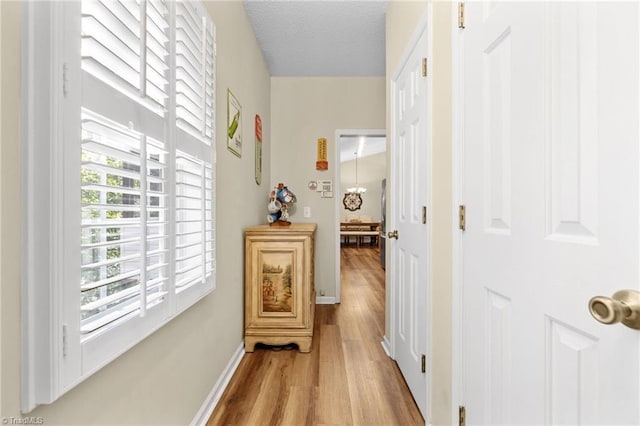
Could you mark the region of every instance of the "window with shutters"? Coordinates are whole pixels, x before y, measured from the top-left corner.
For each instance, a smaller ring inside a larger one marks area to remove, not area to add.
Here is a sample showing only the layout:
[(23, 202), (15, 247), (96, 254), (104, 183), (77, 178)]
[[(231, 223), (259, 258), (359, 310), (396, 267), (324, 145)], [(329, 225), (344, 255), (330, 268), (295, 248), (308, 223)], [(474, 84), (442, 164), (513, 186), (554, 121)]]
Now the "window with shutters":
[(49, 403), (205, 296), (215, 288), (215, 28), (202, 4), (191, 1), (149, 0), (87, 0), (72, 2), (33, 2), (26, 5), (25, 34), (29, 46), (26, 62), (30, 77), (26, 79), (25, 188), (29, 188), (26, 198), (24, 287), (25, 353), (23, 376), (23, 410), (27, 412), (39, 404)]

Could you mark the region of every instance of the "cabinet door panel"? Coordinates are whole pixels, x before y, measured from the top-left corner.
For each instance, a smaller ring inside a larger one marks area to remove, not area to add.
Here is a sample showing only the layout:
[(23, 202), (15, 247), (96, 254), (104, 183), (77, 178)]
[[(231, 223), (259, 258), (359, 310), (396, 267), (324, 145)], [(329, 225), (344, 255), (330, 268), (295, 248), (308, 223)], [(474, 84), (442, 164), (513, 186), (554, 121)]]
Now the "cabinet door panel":
[(254, 328), (273, 328), (277, 327), (298, 328), (303, 328), (307, 326), (308, 312), (303, 305), (308, 298), (308, 286), (305, 279), (305, 271), (304, 240), (295, 241), (252, 241), (250, 247), (250, 266), (249, 281), (254, 284), (250, 290), (247, 322), (246, 326)]

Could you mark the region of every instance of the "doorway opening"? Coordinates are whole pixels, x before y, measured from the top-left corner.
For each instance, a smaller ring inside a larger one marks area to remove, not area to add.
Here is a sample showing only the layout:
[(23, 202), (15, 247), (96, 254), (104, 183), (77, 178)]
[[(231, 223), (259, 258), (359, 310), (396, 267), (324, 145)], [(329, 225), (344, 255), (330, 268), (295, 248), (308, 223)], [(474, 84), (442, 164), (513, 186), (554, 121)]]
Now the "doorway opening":
[(340, 303), (341, 293), (341, 248), (352, 247), (358, 249), (370, 249), (383, 251), (384, 241), (381, 237), (384, 226), (385, 213), (382, 206), (383, 196), (383, 181), (387, 177), (386, 131), (382, 129), (338, 129), (336, 133), (336, 146), (335, 171), (336, 192), (335, 196), (336, 222), (335, 226), (336, 238), (336, 303)]

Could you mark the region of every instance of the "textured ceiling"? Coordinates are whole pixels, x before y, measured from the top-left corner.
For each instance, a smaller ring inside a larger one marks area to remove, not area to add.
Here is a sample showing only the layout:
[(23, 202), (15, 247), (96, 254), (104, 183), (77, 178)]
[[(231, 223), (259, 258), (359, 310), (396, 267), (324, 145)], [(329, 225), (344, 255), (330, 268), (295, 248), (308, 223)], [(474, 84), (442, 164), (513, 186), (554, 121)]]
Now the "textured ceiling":
[(283, 1), (279, 0), (244, 0), (243, 3), (272, 76), (385, 76), (385, 13), (387, 5), (387, 0), (368, 1), (304, 0)]

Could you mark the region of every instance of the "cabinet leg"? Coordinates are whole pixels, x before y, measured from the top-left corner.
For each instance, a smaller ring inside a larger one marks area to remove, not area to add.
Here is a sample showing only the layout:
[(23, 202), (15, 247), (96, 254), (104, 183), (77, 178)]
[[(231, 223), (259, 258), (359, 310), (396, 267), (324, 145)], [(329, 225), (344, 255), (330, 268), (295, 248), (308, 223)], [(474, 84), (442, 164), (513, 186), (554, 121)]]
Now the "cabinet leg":
[(299, 348), (300, 353), (309, 353), (311, 350), (312, 340), (309, 336), (309, 338), (298, 338), (298, 340), (294, 342), (297, 343)]
[(253, 339), (246, 337), (245, 338), (245, 352), (249, 353), (253, 353), (255, 349), (255, 346), (257, 342)]

